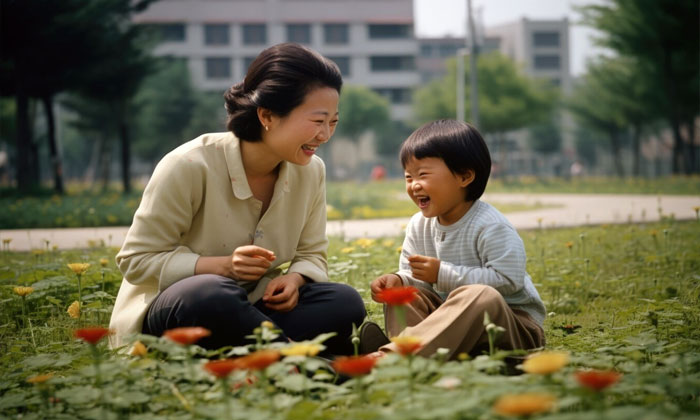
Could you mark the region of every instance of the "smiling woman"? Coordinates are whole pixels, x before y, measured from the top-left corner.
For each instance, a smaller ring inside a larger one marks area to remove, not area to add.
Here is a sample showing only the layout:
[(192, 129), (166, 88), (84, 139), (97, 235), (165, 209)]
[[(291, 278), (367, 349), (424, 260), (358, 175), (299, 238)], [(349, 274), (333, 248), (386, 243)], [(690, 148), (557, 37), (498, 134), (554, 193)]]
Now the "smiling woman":
[[(279, 44), (263, 51), (252, 63), (244, 80), (230, 88), (224, 95), (228, 117), (226, 133), (205, 134), (173, 150), (158, 164), (147, 187), (117, 260), (124, 277), (112, 314), (111, 326), (116, 332), (111, 345), (124, 345), (128, 334), (139, 332), (156, 335), (175, 328), (197, 326), (206, 328), (212, 333), (197, 343), (208, 348), (245, 344), (253, 329), (265, 321), (274, 323), (282, 332), (278, 340), (302, 341), (330, 331), (338, 334), (325, 343), (330, 354), (349, 353), (352, 349), (349, 339), (352, 323), (359, 325), (365, 316), (363, 301), (355, 290), (345, 285), (328, 282), (326, 255), (328, 242), (326, 236), (325, 167), (314, 152), (331, 139), (338, 120), (338, 102), (342, 81), (337, 65), (313, 51), (296, 44)], [(287, 263), (289, 268), (283, 273), (280, 266)]]

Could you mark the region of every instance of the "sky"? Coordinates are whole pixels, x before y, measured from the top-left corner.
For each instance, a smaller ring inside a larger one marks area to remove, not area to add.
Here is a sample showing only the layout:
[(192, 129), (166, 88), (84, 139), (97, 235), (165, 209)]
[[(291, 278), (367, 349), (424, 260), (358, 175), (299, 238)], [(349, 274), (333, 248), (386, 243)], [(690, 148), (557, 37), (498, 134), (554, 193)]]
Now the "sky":
[[(475, 13), (480, 9), (485, 27), (517, 21), (523, 17), (531, 19), (560, 19), (568, 16), (570, 24), (570, 64), (572, 75), (577, 76), (585, 72), (585, 65), (586, 59), (599, 54), (603, 51), (592, 43), (591, 38), (596, 33), (591, 29), (576, 23), (580, 22), (580, 15), (574, 10), (574, 6), (601, 3), (600, 0), (472, 0), (472, 7)], [(465, 21), (467, 0), (414, 0), (414, 17), (417, 35), (430, 37), (449, 36), (464, 36), (466, 25)]]

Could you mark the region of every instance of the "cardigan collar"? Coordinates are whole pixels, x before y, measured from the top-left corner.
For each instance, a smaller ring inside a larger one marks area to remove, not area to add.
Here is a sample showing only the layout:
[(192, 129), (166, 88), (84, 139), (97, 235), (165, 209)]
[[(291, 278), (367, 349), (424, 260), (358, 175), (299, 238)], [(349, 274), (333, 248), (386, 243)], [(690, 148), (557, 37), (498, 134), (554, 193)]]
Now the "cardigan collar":
[[(245, 200), (254, 197), (248, 183), (242, 160), (240, 144), (240, 140), (231, 133), (227, 133), (229, 134), (225, 140), (224, 147), (225, 157), (232, 189), (235, 197), (242, 200)], [(285, 192), (289, 192), (289, 165), (291, 164), (286, 161), (281, 161), (278, 178), (275, 184), (275, 191), (280, 189)]]

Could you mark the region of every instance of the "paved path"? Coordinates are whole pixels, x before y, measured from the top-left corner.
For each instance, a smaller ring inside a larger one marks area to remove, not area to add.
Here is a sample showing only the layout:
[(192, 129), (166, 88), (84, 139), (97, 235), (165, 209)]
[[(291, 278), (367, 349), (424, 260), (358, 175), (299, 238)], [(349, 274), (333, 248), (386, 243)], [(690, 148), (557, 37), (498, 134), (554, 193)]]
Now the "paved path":
[[(483, 195), (484, 201), (496, 203), (510, 203), (541, 204), (549, 207), (535, 210), (507, 213), (506, 216), (517, 229), (525, 229), (574, 226), (590, 224), (605, 224), (652, 221), (659, 220), (661, 213), (664, 217), (672, 215), (678, 220), (696, 219), (695, 207), (700, 205), (700, 196), (681, 196), (582, 194), (515, 194), (495, 193)], [(12, 238), (11, 249), (15, 251), (22, 251), (45, 247), (45, 240), (49, 241), (50, 246), (57, 245), (60, 249), (81, 248), (88, 247), (90, 240), (98, 244), (103, 241), (106, 246), (120, 247), (129, 227), (105, 227), (99, 228), (30, 229), (10, 230), (0, 230), (0, 239)], [(327, 226), (328, 235), (348, 238), (397, 236), (402, 234), (408, 218), (330, 221)]]

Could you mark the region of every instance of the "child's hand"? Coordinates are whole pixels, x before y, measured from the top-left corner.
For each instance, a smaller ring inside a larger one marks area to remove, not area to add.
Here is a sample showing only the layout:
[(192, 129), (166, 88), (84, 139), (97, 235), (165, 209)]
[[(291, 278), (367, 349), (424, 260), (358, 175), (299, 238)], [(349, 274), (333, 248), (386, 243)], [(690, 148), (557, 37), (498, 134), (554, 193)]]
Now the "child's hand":
[(415, 279), (424, 281), (430, 283), (435, 283), (437, 282), (440, 265), (440, 260), (436, 258), (419, 255), (413, 255), (408, 257), (409, 264), (412, 270), (412, 274)]
[(372, 281), (370, 285), (372, 298), (374, 301), (379, 302), (376, 297), (377, 294), (384, 289), (402, 286), (402, 280), (398, 275), (394, 274), (386, 274), (379, 277)]

